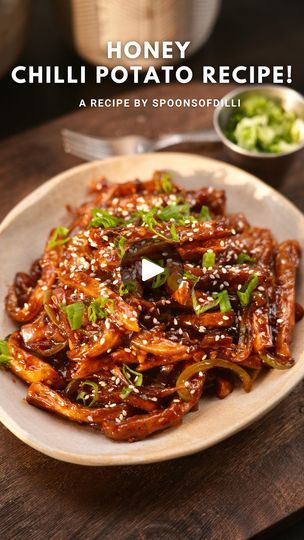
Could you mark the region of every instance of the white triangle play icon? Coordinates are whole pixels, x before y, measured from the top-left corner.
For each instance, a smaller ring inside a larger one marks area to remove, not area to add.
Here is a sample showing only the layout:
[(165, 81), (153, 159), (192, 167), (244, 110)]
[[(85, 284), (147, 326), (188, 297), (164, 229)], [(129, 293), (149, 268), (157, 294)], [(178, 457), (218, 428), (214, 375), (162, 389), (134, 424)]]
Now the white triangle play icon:
[(147, 259), (143, 258), (142, 259), (142, 281), (146, 281), (160, 274), (164, 271), (164, 268), (158, 265)]

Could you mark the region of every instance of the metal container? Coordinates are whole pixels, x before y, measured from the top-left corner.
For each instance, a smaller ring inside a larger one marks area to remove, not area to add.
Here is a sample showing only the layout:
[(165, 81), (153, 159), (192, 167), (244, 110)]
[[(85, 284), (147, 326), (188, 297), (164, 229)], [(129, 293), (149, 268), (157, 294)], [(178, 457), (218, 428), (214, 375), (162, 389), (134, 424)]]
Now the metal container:
[[(191, 44), (187, 50), (186, 55), (191, 54), (201, 46), (208, 38), (213, 28), (219, 11), (221, 0), (89, 0), (55, 0), (57, 10), (64, 25), (65, 32), (72, 42), (78, 54), (86, 60), (96, 65), (105, 65), (112, 67), (118, 64), (126, 66), (133, 65), (141, 65), (145, 68), (150, 65), (159, 66), (167, 62), (172, 63), (172, 59), (168, 60), (149, 58), (150, 59), (139, 58), (135, 61), (124, 58), (120, 60), (107, 58), (107, 41), (121, 41), (122, 43), (135, 40), (140, 43), (144, 41), (185, 41), (190, 40)], [(179, 61), (178, 56), (174, 60)]]
[[(224, 133), (229, 118), (234, 109), (224, 105), (216, 108), (214, 112), (214, 127), (219, 137), (225, 146), (226, 152), (232, 162), (237, 165), (265, 179), (269, 182), (274, 184), (285, 176), (293, 161), (296, 155), (304, 149), (304, 141), (295, 148), (286, 152), (278, 153), (264, 153), (247, 150), (235, 144), (226, 137)], [(244, 87), (240, 90), (239, 88), (227, 94), (223, 99), (227, 105), (233, 100), (235, 102), (239, 99), (259, 94), (266, 97), (279, 100), (285, 110), (292, 111), (300, 118), (304, 120), (304, 97), (293, 89), (284, 86), (272, 85), (253, 85)]]
[(31, 0), (0, 0), (0, 76), (4, 75), (14, 63), (18, 57), (23, 47), (25, 40), (30, 12), (30, 6)]

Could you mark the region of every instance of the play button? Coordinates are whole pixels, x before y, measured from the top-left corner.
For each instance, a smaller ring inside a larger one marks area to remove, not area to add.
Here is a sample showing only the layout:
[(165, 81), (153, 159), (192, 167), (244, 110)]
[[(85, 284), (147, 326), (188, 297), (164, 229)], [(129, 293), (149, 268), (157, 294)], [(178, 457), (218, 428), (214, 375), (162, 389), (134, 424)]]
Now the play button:
[[(161, 274), (162, 275), (157, 282), (156, 288), (165, 286), (169, 275), (179, 274), (182, 267), (182, 261), (179, 253), (174, 244), (169, 242), (165, 242), (161, 240), (148, 238), (148, 239), (139, 240), (129, 245), (122, 258), (120, 268), (121, 278), (124, 285), (128, 286), (130, 282), (137, 281), (143, 286), (145, 291), (149, 291), (151, 288), (155, 289), (155, 283), (152, 279)], [(178, 288), (178, 279), (176, 286)], [(170, 281), (174, 281), (172, 278)]]
[(150, 260), (146, 259), (147, 258), (142, 258), (141, 265), (141, 277), (142, 281), (146, 281), (164, 272), (164, 268), (157, 264), (156, 264)]

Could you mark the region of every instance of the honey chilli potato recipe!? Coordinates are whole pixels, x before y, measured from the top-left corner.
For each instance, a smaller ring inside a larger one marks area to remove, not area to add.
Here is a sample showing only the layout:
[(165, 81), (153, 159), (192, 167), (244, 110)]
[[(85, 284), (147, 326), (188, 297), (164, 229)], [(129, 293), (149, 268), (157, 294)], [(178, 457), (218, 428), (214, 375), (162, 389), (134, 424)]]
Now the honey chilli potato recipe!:
[[(98, 65), (95, 69), (95, 83), (100, 84), (108, 78), (117, 84), (122, 84), (127, 81), (137, 84), (161, 83), (168, 84), (175, 82), (182, 84), (188, 84), (193, 78), (194, 74), (189, 65), (170, 65), (170, 59), (173, 63), (183, 61), (191, 48), (191, 41), (145, 41), (141, 43), (134, 41), (129, 41), (125, 43), (108, 41), (106, 47), (107, 65)], [(231, 68), (230, 66), (213, 66), (205, 65), (200, 67), (201, 75), (197, 74), (203, 83), (214, 84), (218, 83), (259, 84), (267, 81), (275, 84), (292, 83), (292, 65), (262, 66), (242, 65)], [(85, 84), (87, 80), (87, 73), (86, 66), (32, 65), (19, 65), (12, 68), (11, 77), (14, 82), (20, 84)], [(156, 67), (152, 64), (155, 59), (162, 59), (163, 65)]]
[[(88, 200), (78, 208), (68, 207), (70, 226), (60, 225), (50, 231), (42, 256), (34, 262), (28, 273), (18, 272), (6, 298), (6, 311), (18, 328), (0, 342), (1, 366), (15, 374), (28, 384), (26, 399), (28, 403), (76, 422), (89, 425), (111, 439), (119, 441), (136, 441), (169, 427), (179, 425), (187, 413), (198, 408), (202, 396), (215, 394), (222, 399), (229, 395), (238, 383), (249, 393), (261, 374), (273, 369), (282, 370), (293, 367), (290, 348), (295, 322), (303, 316), (303, 310), (295, 300), (295, 283), (300, 254), (299, 243), (293, 239), (278, 243), (268, 228), (251, 226), (243, 213), (229, 214), (225, 213), (225, 191), (204, 186), (196, 191), (179, 188), (167, 172), (154, 173), (152, 180), (111, 184), (102, 179), (91, 185)], [(157, 276), (144, 280), (142, 274), (143, 258), (163, 268)]]

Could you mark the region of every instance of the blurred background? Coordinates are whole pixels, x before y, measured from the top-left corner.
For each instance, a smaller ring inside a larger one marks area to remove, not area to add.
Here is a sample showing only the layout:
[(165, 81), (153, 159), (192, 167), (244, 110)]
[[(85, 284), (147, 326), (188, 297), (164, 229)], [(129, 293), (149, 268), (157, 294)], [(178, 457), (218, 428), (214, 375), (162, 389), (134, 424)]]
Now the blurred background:
[[(187, 63), (193, 70), (195, 79), (200, 80), (200, 69), (202, 65), (282, 65), (291, 64), (293, 68), (293, 87), (304, 93), (304, 75), (302, 55), (304, 40), (303, 26), (304, 20), (304, 4), (302, 0), (194, 0), (110, 0), (0, 0), (0, 88), (1, 110), (0, 137), (6, 137), (77, 109), (80, 99), (112, 97), (135, 86), (129, 82), (119, 85), (106, 81), (99, 85), (94, 84), (94, 67), (86, 60), (103, 65), (106, 61), (103, 44), (109, 39), (143, 39), (150, 40), (165, 39), (192, 40), (192, 52), (183, 63)], [(47, 84), (18, 85), (11, 80), (11, 67), (15, 65), (73, 65), (76, 69), (83, 64), (87, 65), (87, 85)], [(158, 17), (160, 4), (164, 7)]]

